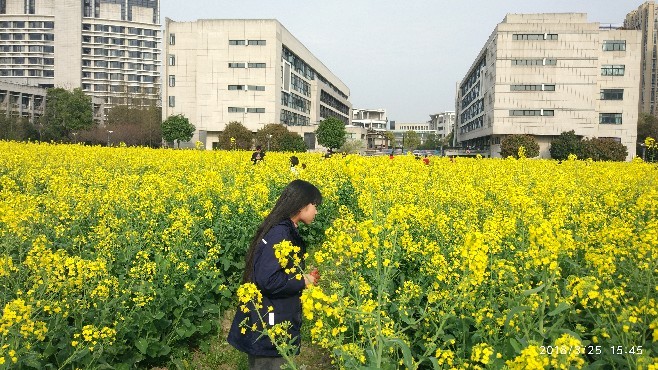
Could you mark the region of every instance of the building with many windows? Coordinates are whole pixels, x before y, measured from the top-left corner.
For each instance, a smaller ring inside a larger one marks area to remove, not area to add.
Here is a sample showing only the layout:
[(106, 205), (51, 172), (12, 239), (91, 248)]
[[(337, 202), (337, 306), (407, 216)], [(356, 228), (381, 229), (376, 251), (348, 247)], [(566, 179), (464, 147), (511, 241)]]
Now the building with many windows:
[(493, 157), (500, 156), (500, 141), (510, 134), (526, 134), (534, 136), (540, 145), (540, 157), (549, 157), (549, 143), (563, 132), (573, 130), (578, 135), (586, 137), (612, 138), (628, 147), (628, 160), (635, 156), (640, 78), (641, 34), (635, 30), (600, 28), (599, 23), (587, 21), (586, 14), (567, 13), (563, 14), (508, 14), (493, 32), (458, 87), (456, 102), (456, 142), (462, 146), (488, 150)]
[(654, 1), (647, 1), (637, 9), (627, 14), (624, 23), (624, 28), (631, 29), (640, 30), (642, 35), (641, 46), (642, 57), (641, 58), (641, 71), (639, 103), (639, 108), (640, 112), (648, 113), (653, 115), (657, 115), (656, 98), (656, 86), (658, 83), (656, 62), (658, 49), (658, 29), (657, 25), (658, 19), (658, 8), (656, 8)]
[(384, 131), (387, 129), (388, 121), (387, 114), (385, 109), (357, 109), (355, 107), (352, 111), (352, 125), (365, 128), (367, 130)]
[(447, 111), (439, 113), (430, 115), (430, 119), (429, 124), (430, 130), (433, 130), (440, 140), (448, 137), (452, 131), (454, 127), (455, 121), (455, 111)]
[(166, 84), (163, 90), (163, 118), (176, 114), (184, 114), (198, 130), (191, 142), (200, 141), (209, 149), (217, 145), (219, 135), (229, 122), (238, 121), (254, 132), (271, 123), (281, 123), (287, 125), (288, 129), (303, 136), (308, 147), (312, 149), (316, 147), (314, 131), (321, 120), (333, 116), (341, 120), (348, 126), (351, 121), (351, 106), (348, 87), (336, 76), (281, 24), (276, 20), (199, 20), (191, 22), (177, 22), (167, 18), (165, 22), (166, 41), (164, 51)]
[(101, 98), (107, 107), (128, 102), (147, 105), (160, 102), (160, 61), (161, 35), (159, 20), (159, 0), (0, 0), (0, 80), (18, 84), (41, 87), (81, 88), (91, 96)]

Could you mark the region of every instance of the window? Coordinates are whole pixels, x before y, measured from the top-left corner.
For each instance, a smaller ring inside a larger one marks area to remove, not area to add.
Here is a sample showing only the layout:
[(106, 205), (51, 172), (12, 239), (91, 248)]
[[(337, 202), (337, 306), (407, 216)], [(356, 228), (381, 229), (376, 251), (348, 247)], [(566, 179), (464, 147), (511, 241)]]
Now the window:
[(43, 37), (44, 40), (49, 41), (54, 41), (54, 34), (44, 34)]
[(169, 80), (168, 86), (171, 87), (175, 87), (175, 75), (169, 75), (168, 82)]
[(266, 44), (266, 40), (248, 40), (248, 45), (252, 45), (265, 46)]
[(550, 84), (542, 84), (540, 85), (511, 85), (510, 88), (511, 91), (555, 91), (555, 86), (554, 84), (548, 85)]
[(0, 34), (0, 40), (10, 40), (11, 38), (11, 34), (5, 33), (4, 34)]
[(228, 85), (228, 90), (246, 90), (246, 86), (244, 85)]
[(266, 63), (248, 63), (248, 67), (251, 68), (266, 68)]
[(44, 46), (43, 47), (43, 52), (46, 53), (54, 53), (54, 46), (50, 46), (46, 45)]
[(43, 77), (54, 77), (54, 70), (44, 70), (43, 73)]
[(228, 63), (228, 67), (231, 68), (245, 68), (245, 63)]
[(622, 114), (620, 113), (600, 113), (599, 118), (599, 123), (602, 124), (622, 124)]
[(168, 58), (169, 64), (169, 66), (175, 66), (176, 64), (176, 60), (175, 55), (171, 54), (170, 54)]
[(600, 99), (603, 100), (623, 100), (623, 94), (624, 90), (622, 89), (602, 89), (600, 92)]
[(175, 35), (174, 33), (170, 33), (169, 36), (169, 44), (171, 45), (175, 45)]
[(229, 45), (245, 45), (245, 40), (229, 40)]
[(44, 21), (43, 26), (43, 28), (49, 29), (53, 29), (54, 27), (54, 22), (50, 21)]
[(265, 91), (265, 86), (263, 86), (249, 85), (247, 89), (247, 90), (254, 91)]
[(109, 75), (109, 79), (111, 80), (118, 81), (122, 81), (123, 79), (123, 74), (119, 73), (110, 73)]
[(551, 110), (542, 109), (538, 110), (510, 110), (510, 116), (554, 116), (554, 110)]
[(35, 0), (25, 0), (24, 4), (25, 8), (24, 14), (35, 14)]
[(168, 99), (168, 106), (171, 107), (175, 107), (175, 96), (169, 96)]
[(559, 39), (557, 34), (551, 34), (546, 33), (542, 34), (513, 34), (513, 40), (555, 40)]
[(97, 67), (107, 67), (107, 62), (102, 60), (97, 60), (95, 61), (94, 62), (94, 66)]
[(626, 49), (626, 41), (624, 40), (605, 40), (602, 45), (603, 51), (625, 51)]
[(29, 40), (34, 41), (38, 40), (42, 40), (43, 39), (43, 35), (42, 34), (34, 33), (30, 33), (28, 36)]
[(46, 65), (54, 65), (54, 58), (43, 58), (43, 64)]
[(97, 79), (107, 79), (107, 73), (103, 72), (95, 72), (94, 74), (94, 78)]
[(228, 107), (228, 112), (231, 113), (244, 113), (245, 111), (245, 109), (241, 107)]
[(14, 34), (13, 35), (13, 40), (24, 40), (24, 34), (18, 33)]
[(43, 26), (43, 22), (37, 21), (29, 21), (28, 24), (28, 28), (42, 28)]
[(624, 76), (625, 72), (625, 65), (603, 65), (601, 68), (601, 75), (604, 76)]
[(247, 113), (265, 113), (265, 108), (247, 108)]
[(112, 61), (108, 63), (110, 68), (115, 68), (119, 69), (123, 67), (123, 63), (121, 62), (116, 61)]
[(557, 64), (557, 60), (555, 59), (544, 58), (541, 58), (537, 59), (516, 59), (512, 60), (512, 65), (517, 66), (552, 66)]

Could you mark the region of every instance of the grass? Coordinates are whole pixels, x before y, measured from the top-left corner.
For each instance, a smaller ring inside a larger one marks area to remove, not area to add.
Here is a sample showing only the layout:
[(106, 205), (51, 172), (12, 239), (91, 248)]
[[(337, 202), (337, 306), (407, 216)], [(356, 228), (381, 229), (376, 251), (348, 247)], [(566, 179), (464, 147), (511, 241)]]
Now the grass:
[[(171, 368), (203, 370), (248, 370), (248, 364), (247, 355), (235, 349), (228, 343), (226, 339), (234, 313), (234, 311), (228, 311), (223, 315), (220, 331), (215, 337), (209, 339), (210, 344), (204, 352), (199, 349), (194, 350), (184, 359), (177, 361), (177, 366)], [(300, 369), (329, 370), (338, 369), (333, 365), (329, 352), (311, 343), (310, 336), (308, 328), (302, 327), (302, 346), (300, 354), (296, 359), (296, 363)], [(151, 369), (154, 370), (168, 370), (165, 368)]]

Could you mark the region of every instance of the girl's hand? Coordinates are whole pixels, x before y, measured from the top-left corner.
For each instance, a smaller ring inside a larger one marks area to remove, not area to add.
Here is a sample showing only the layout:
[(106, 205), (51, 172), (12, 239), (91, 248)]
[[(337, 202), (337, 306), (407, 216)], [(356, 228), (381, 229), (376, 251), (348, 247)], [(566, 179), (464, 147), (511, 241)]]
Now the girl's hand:
[(303, 275), (305, 282), (305, 286), (307, 287), (311, 285), (316, 285), (316, 278), (311, 274), (305, 274)]
[(314, 277), (315, 280), (314, 283), (316, 286), (317, 284), (320, 279), (320, 274), (317, 268), (313, 268), (310, 274), (310, 275)]

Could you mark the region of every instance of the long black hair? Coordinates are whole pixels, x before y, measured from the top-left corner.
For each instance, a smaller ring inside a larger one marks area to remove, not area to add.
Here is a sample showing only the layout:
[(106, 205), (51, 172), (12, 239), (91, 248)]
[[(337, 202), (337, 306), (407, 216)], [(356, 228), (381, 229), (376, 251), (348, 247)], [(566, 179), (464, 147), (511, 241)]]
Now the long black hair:
[(282, 221), (291, 218), (300, 212), (303, 208), (312, 203), (318, 206), (322, 201), (322, 196), (319, 190), (312, 183), (298, 179), (292, 181), (284, 188), (273, 209), (260, 225), (251, 241), (246, 256), (246, 262), (245, 269), (243, 273), (243, 283), (252, 282), (253, 278), (253, 266), (256, 247), (259, 242), (269, 231), (273, 227)]

